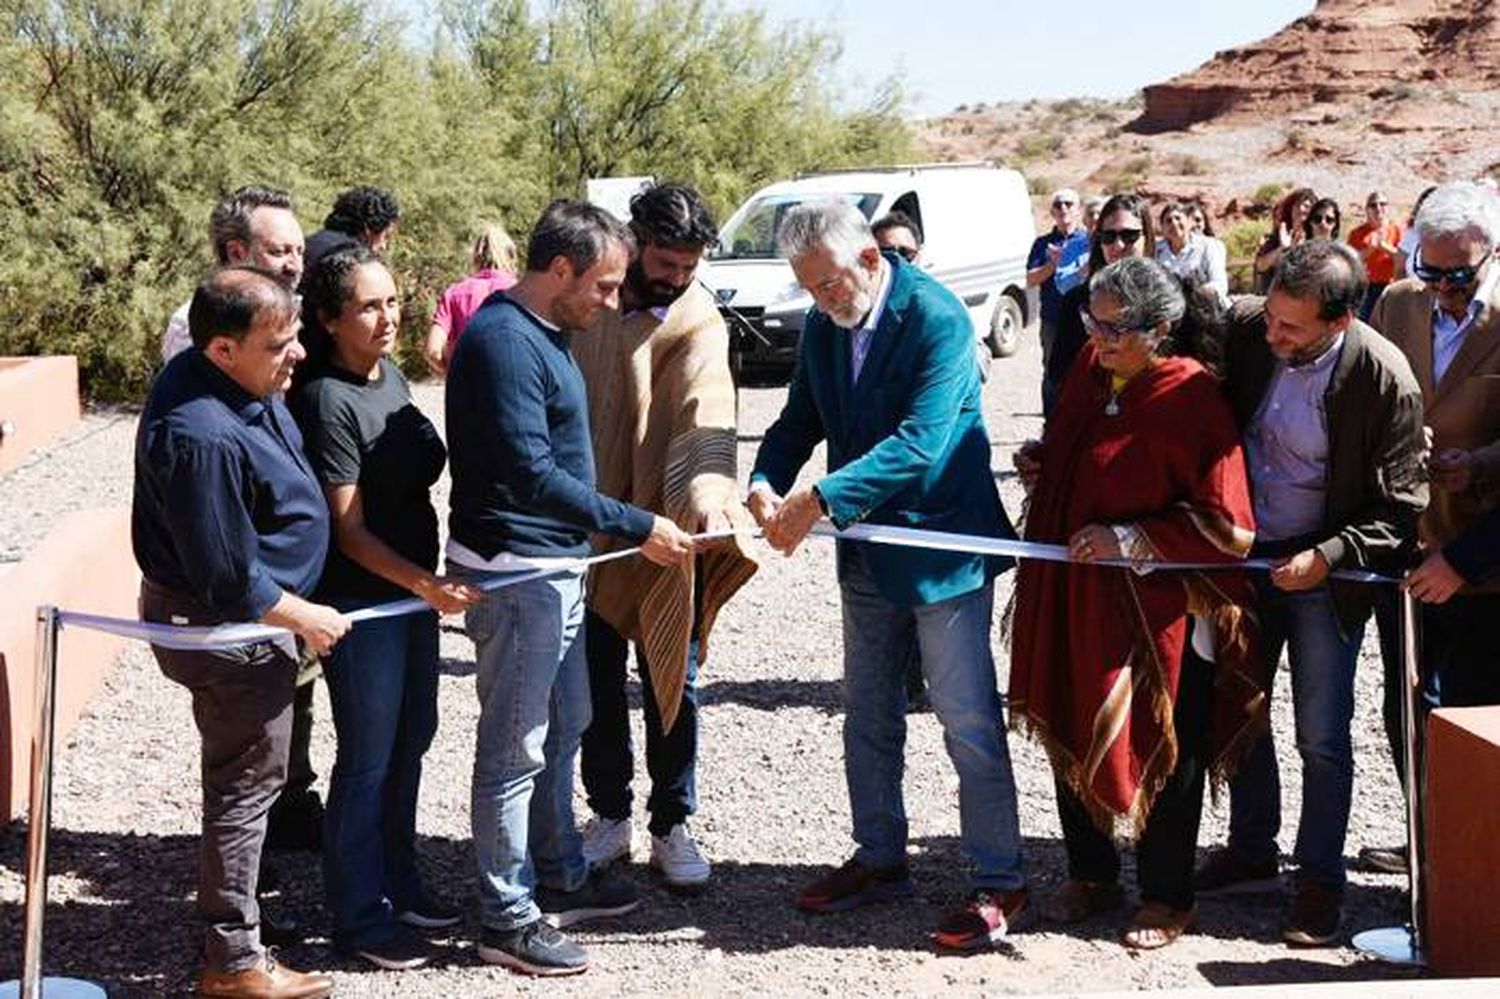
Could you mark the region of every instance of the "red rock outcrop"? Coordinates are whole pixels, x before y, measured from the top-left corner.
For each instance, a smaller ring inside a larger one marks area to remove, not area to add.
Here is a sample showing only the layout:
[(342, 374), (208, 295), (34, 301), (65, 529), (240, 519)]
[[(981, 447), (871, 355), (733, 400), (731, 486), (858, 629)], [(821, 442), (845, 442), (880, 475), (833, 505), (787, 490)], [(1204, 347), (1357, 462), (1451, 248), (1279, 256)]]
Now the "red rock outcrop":
[(1220, 52), (1198, 69), (1144, 89), (1145, 111), (1129, 127), (1137, 132), (1157, 132), (1181, 129), (1198, 122), (1244, 114), (1263, 116), (1297, 110), (1319, 102), (1342, 102), (1402, 92), (1404, 88), (1466, 90), (1490, 89), (1500, 82), (1500, 19), (1494, 0), (1319, 0), (1314, 11), (1265, 40)]

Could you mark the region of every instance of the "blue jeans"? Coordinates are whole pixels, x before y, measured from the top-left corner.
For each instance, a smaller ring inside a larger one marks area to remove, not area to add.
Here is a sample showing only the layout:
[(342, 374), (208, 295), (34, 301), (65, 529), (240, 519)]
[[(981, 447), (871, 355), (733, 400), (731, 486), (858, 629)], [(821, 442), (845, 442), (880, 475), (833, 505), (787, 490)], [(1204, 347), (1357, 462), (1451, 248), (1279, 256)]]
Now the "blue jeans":
[(415, 818), (423, 758), (437, 729), (438, 620), (434, 612), (360, 622), (340, 642), (324, 666), (337, 736), (336, 759), (330, 779), (325, 827), (324, 878), (335, 946), (348, 950), (382, 943), (398, 931), (394, 914), (422, 901), (423, 887), (415, 856)]
[[(1277, 663), (1285, 645), (1291, 669), (1296, 740), (1303, 767), (1302, 806), (1294, 857), (1302, 875), (1336, 889), (1345, 883), (1343, 852), (1349, 818), (1353, 776), (1351, 729), (1354, 700), (1354, 675), (1362, 633), (1344, 634), (1327, 587), (1292, 593), (1278, 590), (1263, 578), (1257, 581), (1264, 653), (1271, 664)], [(1279, 772), (1270, 732), (1251, 749), (1231, 785), (1230, 845), (1245, 859), (1275, 858), (1281, 818)]]
[[(477, 691), (481, 706), (471, 790), (471, 824), (478, 871), (482, 923), (501, 931), (529, 924), (541, 916), (532, 894), (538, 883), (564, 891), (576, 890), (586, 881), (587, 869), (573, 815), (573, 771), (581, 735), (591, 718), (582, 624), (584, 610), (582, 573), (568, 572), (491, 591), (466, 612), (466, 630), (476, 646)], [(449, 566), (451, 574), (477, 583), (494, 576)]]
[(913, 639), (918, 643), (931, 706), (943, 728), (945, 745), (959, 779), (961, 846), (971, 866), (970, 878), (973, 888), (1010, 889), (1024, 885), (1016, 793), (990, 643), (993, 585), (937, 603), (913, 607), (894, 605), (879, 594), (859, 545), (841, 545), (845, 720), (843, 729), (846, 777), (857, 849), (855, 859), (868, 866), (887, 867), (905, 863), (908, 828), (902, 795), (906, 725), (906, 668)]
[[(598, 815), (615, 821), (630, 818), (632, 805), (631, 782), (634, 770), (626, 682), (629, 642), (597, 614), (586, 613), (587, 654), (593, 721), (582, 737), (580, 770), (589, 806)], [(698, 640), (695, 633), (689, 644), (684, 691), (672, 731), (664, 732), (643, 647), (636, 645), (637, 667), (641, 683), (646, 741), (646, 761), (652, 789), (647, 805), (652, 835), (664, 836), (696, 811), (696, 769), (698, 738)]]

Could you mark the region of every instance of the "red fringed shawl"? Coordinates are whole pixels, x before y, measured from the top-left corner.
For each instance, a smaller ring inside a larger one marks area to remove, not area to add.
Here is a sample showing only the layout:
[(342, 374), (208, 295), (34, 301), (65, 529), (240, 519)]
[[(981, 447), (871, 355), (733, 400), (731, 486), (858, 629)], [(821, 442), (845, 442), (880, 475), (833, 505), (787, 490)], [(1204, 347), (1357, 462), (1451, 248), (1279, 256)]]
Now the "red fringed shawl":
[[(1264, 671), (1251, 646), (1253, 593), (1242, 575), (1222, 571), (1136, 574), (1133, 570), (1026, 560), (1018, 571), (1009, 694), (1013, 722), (1041, 739), (1058, 774), (1074, 789), (1102, 830), (1134, 836), (1143, 828), (1156, 793), (1177, 765), (1172, 719), (1189, 613), (1207, 615), (1215, 624), (1216, 653), (1212, 764), (1221, 778), (1228, 763), (1265, 725)], [(1252, 506), (1238, 431), (1216, 381), (1198, 362), (1183, 358), (1162, 359), (1127, 383), (1117, 401), (1118, 414), (1108, 416), (1109, 378), (1089, 344), (1072, 367), (1043, 439), (1041, 478), (1029, 501), (1025, 538), (1062, 544), (1086, 524), (1133, 524), (1145, 534), (1157, 560), (1208, 562), (1244, 559), (1254, 535)]]

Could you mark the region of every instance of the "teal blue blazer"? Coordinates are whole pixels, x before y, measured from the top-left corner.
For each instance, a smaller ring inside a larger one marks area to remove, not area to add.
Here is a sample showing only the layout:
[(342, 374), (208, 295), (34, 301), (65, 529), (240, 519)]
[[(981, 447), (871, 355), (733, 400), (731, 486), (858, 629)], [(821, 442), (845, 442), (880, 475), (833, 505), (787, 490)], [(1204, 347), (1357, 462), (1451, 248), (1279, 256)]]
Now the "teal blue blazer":
[[(815, 484), (833, 522), (839, 529), (861, 522), (949, 532), (1015, 538), (1015, 532), (1003, 508), (990, 465), (990, 445), (983, 419), (974, 333), (967, 311), (951, 291), (920, 269), (887, 252), (892, 275), (888, 298), (857, 382), (852, 380), (851, 335), (815, 308), (808, 314), (785, 408), (764, 436), (751, 477), (785, 495), (817, 444), (826, 440), (829, 474)], [(930, 551), (851, 541), (838, 546), (861, 544), (877, 587), (886, 599), (903, 607), (934, 603), (975, 590), (1012, 564), (1010, 559)], [(839, 552), (840, 577), (847, 552)]]

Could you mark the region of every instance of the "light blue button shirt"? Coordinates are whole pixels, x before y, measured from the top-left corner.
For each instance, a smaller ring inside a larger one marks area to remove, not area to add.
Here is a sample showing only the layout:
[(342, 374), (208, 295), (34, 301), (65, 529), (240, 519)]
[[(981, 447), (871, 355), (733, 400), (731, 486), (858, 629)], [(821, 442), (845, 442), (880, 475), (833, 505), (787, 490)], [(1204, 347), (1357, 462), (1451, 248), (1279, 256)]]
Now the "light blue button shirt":
[(1279, 361), (1263, 402), (1245, 433), (1246, 458), (1252, 486), (1258, 540), (1277, 541), (1312, 533), (1323, 528), (1328, 454), (1328, 436), (1324, 399), (1344, 342), (1343, 333), (1316, 360), (1295, 366)]
[(1435, 296), (1433, 307), (1433, 373), (1434, 385), (1441, 382), (1445, 373), (1460, 350), (1469, 330), (1487, 302), (1495, 285), (1496, 276), (1500, 272), (1493, 269), (1477, 290), (1461, 320), (1449, 314), (1438, 305)]
[(880, 271), (871, 309), (860, 326), (851, 331), (851, 365), (852, 381), (857, 382), (870, 348), (873, 335), (883, 315), (890, 288), (892, 276), (890, 264), (882, 258), (880, 262)]

